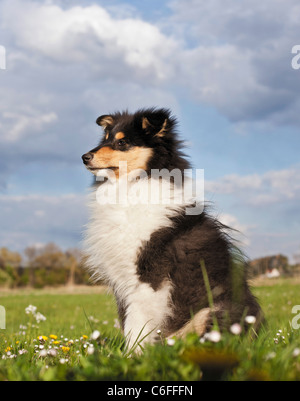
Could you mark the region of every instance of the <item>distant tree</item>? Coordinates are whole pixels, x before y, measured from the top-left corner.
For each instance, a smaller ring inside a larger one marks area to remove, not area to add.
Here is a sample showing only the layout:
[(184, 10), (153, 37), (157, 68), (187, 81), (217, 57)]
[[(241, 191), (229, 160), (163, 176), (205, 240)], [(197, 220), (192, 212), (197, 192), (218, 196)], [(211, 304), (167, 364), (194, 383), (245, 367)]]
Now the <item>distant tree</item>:
[(30, 270), (30, 284), (35, 287), (41, 288), (47, 285), (56, 285), (65, 284), (69, 275), (68, 263), (68, 259), (65, 253), (54, 243), (49, 243), (41, 247), (32, 247), (26, 248), (25, 253), (27, 257), (27, 263)]
[(0, 250), (0, 267), (5, 267), (3, 266), (9, 265), (13, 268), (17, 268), (21, 265), (22, 261), (22, 259), (21, 255), (17, 252), (10, 251), (8, 248), (4, 247), (3, 246)]
[(12, 287), (27, 286), (38, 288), (42, 288), (45, 286), (91, 284), (89, 280), (89, 274), (83, 266), (84, 262), (80, 250), (76, 248), (71, 248), (64, 252), (59, 246), (52, 242), (45, 245), (36, 245), (28, 246), (24, 251), (24, 261), (18, 252), (11, 251), (7, 248), (0, 248), (0, 286)]
[(300, 252), (298, 252), (293, 255), (294, 260), (297, 265), (300, 265)]
[(250, 268), (249, 274), (250, 272), (253, 276), (257, 275), (266, 274), (267, 272), (271, 272), (273, 269), (277, 269), (280, 273), (281, 274), (288, 274), (290, 273), (289, 268), (288, 258), (284, 255), (278, 254), (279, 255), (274, 255), (260, 258), (252, 260), (249, 264)]
[(26, 263), (29, 267), (33, 261), (38, 254), (39, 252), (39, 247), (32, 245), (34, 246), (28, 246), (24, 251), (24, 255), (25, 255), (27, 260)]
[(53, 243), (48, 243), (50, 244), (47, 244), (43, 247), (39, 249), (38, 250), (37, 254), (32, 262), (32, 267), (36, 267), (48, 269), (48, 270), (63, 267), (66, 265), (66, 256), (63, 252), (57, 245)]
[(30, 286), (34, 286), (34, 271), (33, 267), (35, 258), (39, 255), (40, 249), (41, 248), (34, 245), (31, 246), (29, 246), (24, 250), (24, 254), (26, 257), (26, 266), (28, 267), (29, 277), (29, 284)]
[(0, 248), (0, 284), (11, 287), (11, 288), (15, 287), (19, 285), (20, 279), (19, 272), (21, 268), (22, 259), (21, 255), (17, 252), (11, 251), (5, 247)]
[(67, 285), (72, 286), (76, 284), (76, 271), (78, 270), (80, 262), (82, 258), (81, 252), (76, 248), (70, 248), (65, 252), (69, 269), (69, 277), (67, 283)]
[(76, 248), (70, 248), (65, 252), (57, 245), (53, 243), (49, 243), (43, 246), (31, 246), (26, 248), (24, 252), (29, 273), (29, 281), (31, 286), (41, 288), (47, 285), (65, 285), (88, 284), (89, 277), (86, 271), (82, 267), (82, 256), (80, 251)]

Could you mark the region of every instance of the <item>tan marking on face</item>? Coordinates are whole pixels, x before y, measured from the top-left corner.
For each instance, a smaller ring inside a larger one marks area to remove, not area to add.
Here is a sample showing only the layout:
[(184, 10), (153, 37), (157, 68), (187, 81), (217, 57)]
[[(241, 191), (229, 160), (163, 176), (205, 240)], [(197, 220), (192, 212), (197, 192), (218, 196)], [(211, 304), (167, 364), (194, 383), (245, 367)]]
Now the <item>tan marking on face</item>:
[(122, 139), (126, 136), (125, 135), (123, 132), (119, 132), (115, 135), (115, 139), (120, 140), (118, 139)]
[(127, 151), (114, 150), (108, 146), (104, 146), (94, 153), (94, 157), (90, 164), (92, 168), (97, 168), (106, 169), (113, 168), (119, 170), (119, 162), (127, 161), (127, 174), (134, 170), (138, 169), (147, 170), (147, 164), (153, 153), (153, 150), (149, 148), (141, 147), (136, 146)]
[(107, 133), (105, 137), (106, 141), (108, 139), (109, 135), (109, 133)]

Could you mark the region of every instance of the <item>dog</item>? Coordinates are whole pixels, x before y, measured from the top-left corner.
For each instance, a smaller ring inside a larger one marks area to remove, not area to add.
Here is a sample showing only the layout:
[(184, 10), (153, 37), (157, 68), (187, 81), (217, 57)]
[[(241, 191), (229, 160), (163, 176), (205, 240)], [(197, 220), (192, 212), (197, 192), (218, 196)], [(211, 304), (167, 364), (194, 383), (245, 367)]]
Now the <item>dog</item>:
[[(190, 168), (190, 164), (182, 150), (183, 144), (176, 131), (177, 121), (168, 109), (139, 109), (136, 113), (122, 112), (100, 116), (96, 122), (104, 131), (99, 145), (82, 156), (83, 164), (96, 178), (93, 184), (89, 202), (90, 218), (85, 234), (84, 245), (87, 266), (94, 280), (102, 279), (113, 291), (116, 299), (121, 327), (126, 338), (128, 348), (143, 347), (145, 343), (154, 343), (160, 338), (184, 337), (192, 331), (203, 337), (216, 323), (221, 331), (234, 323), (243, 323), (246, 315), (254, 316), (258, 326), (262, 314), (259, 304), (252, 294), (247, 282), (245, 257), (237, 249), (226, 227), (208, 213), (206, 205), (199, 213), (187, 213), (188, 207), (195, 207), (195, 198), (180, 201), (183, 190), (173, 179), (169, 179), (169, 191), (160, 190), (159, 184), (168, 180), (156, 173), (175, 171), (182, 174)], [(148, 201), (158, 194), (156, 202)], [(122, 191), (124, 196), (118, 198)]]

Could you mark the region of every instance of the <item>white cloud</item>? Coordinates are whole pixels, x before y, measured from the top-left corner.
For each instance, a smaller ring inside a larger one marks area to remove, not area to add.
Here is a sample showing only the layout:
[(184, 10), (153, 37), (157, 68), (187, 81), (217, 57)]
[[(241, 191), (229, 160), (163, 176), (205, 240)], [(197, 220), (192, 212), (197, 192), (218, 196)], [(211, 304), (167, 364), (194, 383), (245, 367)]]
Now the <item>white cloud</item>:
[(257, 174), (250, 175), (246, 176), (241, 176), (237, 174), (230, 174), (232, 175), (227, 175), (218, 180), (214, 181), (207, 181), (205, 184), (206, 189), (210, 192), (220, 193), (225, 194), (229, 194), (240, 191), (245, 189), (252, 190), (256, 189), (260, 189), (262, 184), (262, 178)]
[(245, 233), (248, 229), (248, 226), (239, 222), (237, 218), (233, 215), (226, 213), (221, 213), (223, 214), (219, 215), (219, 220), (225, 225), (241, 232), (241, 233)]
[(299, 223), (297, 218), (300, 212), (300, 170), (298, 165), (287, 169), (268, 171), (264, 173), (241, 176), (236, 174), (222, 177), (218, 180), (205, 182), (206, 196), (213, 194), (215, 201), (224, 212), (218, 215), (221, 222), (238, 230), (242, 235), (234, 235), (241, 243), (247, 254), (253, 258), (268, 255), (282, 253), (291, 258), (299, 243)]
[(206, 103), (215, 107), (232, 121), (253, 121), (268, 120), (275, 124), (299, 123), (299, 115), (298, 111), (300, 83), (299, 76), (291, 67), (291, 48), (299, 42), (300, 27), (296, 17), (300, 11), (299, 1), (293, 0), (279, 1), (267, 0), (263, 1), (255, 0), (247, 0), (240, 2), (233, 0), (212, 0), (208, 2), (193, 0), (181, 1), (175, 0), (171, 2), (174, 13), (169, 21), (180, 36), (185, 38), (188, 48), (184, 50), (183, 74), (187, 79), (183, 82), (188, 87), (197, 101)]
[[(57, 115), (53, 112), (48, 113), (44, 114), (39, 114), (36, 112), (37, 115), (29, 115), (8, 111), (4, 111), (2, 114), (2, 120), (3, 122), (0, 126), (5, 134), (1, 136), (1, 142), (14, 142), (20, 140), (23, 136), (28, 135), (32, 135), (36, 133), (40, 133), (45, 127), (45, 126), (57, 120)], [(6, 124), (7, 119), (8, 121), (8, 126), (5, 130), (3, 128)]]
[[(59, 74), (69, 73), (76, 88), (80, 81), (75, 83), (76, 78), (100, 82), (109, 82), (113, 93), (118, 85), (126, 83), (136, 84), (141, 88), (165, 87), (171, 94), (177, 87), (197, 102), (211, 105), (233, 122), (254, 121), (270, 121), (275, 124), (299, 124), (299, 97), (300, 85), (299, 74), (291, 68), (291, 48), (299, 38), (300, 30), (296, 17), (300, 8), (296, 0), (279, 1), (267, 0), (263, 2), (257, 1), (212, 0), (208, 2), (189, 0), (182, 2), (175, 0), (170, 3), (173, 13), (153, 24), (135, 16), (134, 9), (123, 5), (125, 12), (118, 15), (99, 5), (63, 7), (53, 2), (39, 2), (32, 0), (3, 0), (0, 8), (2, 25), (9, 33), (9, 38), (14, 44), (7, 59), (14, 65), (24, 62), (33, 63), (36, 58), (46, 66), (51, 63), (51, 68)], [(119, 88), (120, 99), (127, 94)], [(67, 68), (65, 73), (60, 69)], [(109, 97), (105, 100), (110, 103)]]
[(113, 71), (122, 71), (122, 65), (125, 69), (124, 72), (129, 71), (156, 79), (164, 79), (172, 72), (172, 65), (164, 62), (177, 46), (176, 42), (170, 37), (165, 35), (154, 25), (142, 20), (134, 18), (114, 18), (102, 7), (98, 5), (82, 6), (76, 6), (64, 9), (52, 3), (41, 3), (29, 0), (10, 0), (4, 2), (2, 9), (2, 17), (5, 22), (4, 27), (11, 32), (18, 47), (47, 57), (60, 63), (84, 63), (87, 69), (89, 63), (93, 63), (93, 69), (99, 72), (113, 75)]
[(269, 205), (287, 200), (300, 200), (300, 169), (296, 167), (292, 167), (288, 169), (268, 171), (262, 174), (255, 174), (243, 176), (235, 174), (225, 176), (215, 181), (209, 181), (205, 183), (206, 191), (221, 194), (233, 194), (239, 198), (243, 198), (247, 204), (258, 205)]
[[(135, 16), (132, 9), (125, 7), (126, 12), (110, 13), (103, 7), (97, 5), (67, 6), (63, 7), (60, 2), (24, 0), (2, 0), (0, 4), (0, 29), (3, 34), (7, 49), (7, 67), (5, 79), (1, 84), (0, 111), (0, 187), (5, 187), (12, 174), (18, 174), (20, 167), (33, 161), (42, 163), (46, 162), (65, 163), (66, 159), (71, 163), (78, 165), (82, 154), (96, 145), (99, 139), (99, 130), (94, 123), (98, 115), (126, 108), (133, 111), (138, 108), (156, 105), (178, 110), (178, 103), (172, 91), (165, 90), (166, 76), (171, 77), (173, 73), (173, 65), (169, 61), (178, 43), (168, 35), (164, 35), (158, 27)], [(40, 171), (46, 167), (41, 164), (36, 171)], [(25, 177), (30, 181), (32, 177)]]
[(251, 241), (250, 242), (250, 238), (251, 230), (255, 228), (254, 224), (244, 224), (239, 221), (237, 217), (231, 214), (225, 213), (223, 213), (219, 215), (218, 214), (218, 218), (221, 223), (237, 231), (234, 231), (229, 233), (234, 239), (239, 241), (243, 246), (249, 246)]

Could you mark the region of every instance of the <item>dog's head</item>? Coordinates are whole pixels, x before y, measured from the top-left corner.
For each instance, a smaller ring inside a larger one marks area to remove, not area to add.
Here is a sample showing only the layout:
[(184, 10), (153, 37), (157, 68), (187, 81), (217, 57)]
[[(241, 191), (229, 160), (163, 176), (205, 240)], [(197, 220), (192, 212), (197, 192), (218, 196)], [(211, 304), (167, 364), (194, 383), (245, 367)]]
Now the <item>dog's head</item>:
[(176, 168), (183, 169), (188, 167), (187, 161), (183, 158), (179, 149), (181, 142), (176, 139), (176, 135), (174, 129), (176, 122), (175, 118), (171, 116), (170, 111), (165, 109), (142, 109), (133, 114), (126, 112), (100, 116), (95, 122), (104, 129), (103, 136), (98, 146), (82, 156), (82, 159), (87, 169), (96, 175), (103, 169), (110, 169), (114, 171), (116, 176), (119, 177), (119, 162), (127, 162), (127, 174), (134, 170), (144, 170), (149, 174), (152, 168), (159, 169), (166, 168), (170, 170)]

